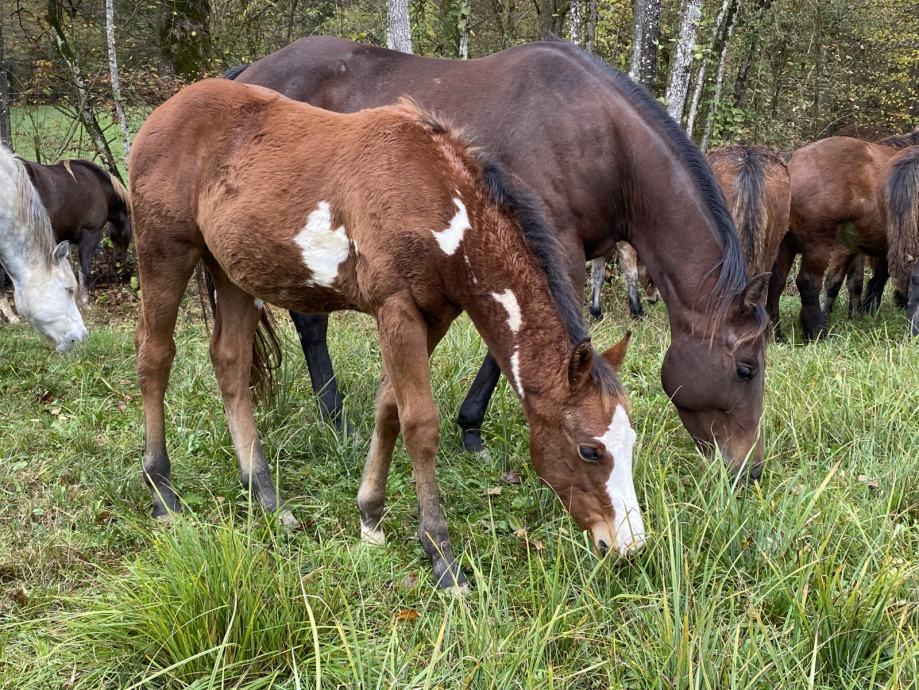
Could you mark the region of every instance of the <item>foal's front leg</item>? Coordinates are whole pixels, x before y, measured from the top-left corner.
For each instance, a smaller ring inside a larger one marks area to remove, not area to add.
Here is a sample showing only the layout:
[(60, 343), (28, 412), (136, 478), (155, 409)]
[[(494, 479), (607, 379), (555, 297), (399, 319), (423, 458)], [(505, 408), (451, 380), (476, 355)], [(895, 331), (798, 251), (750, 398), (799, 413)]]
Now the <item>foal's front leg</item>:
[[(381, 351), (386, 379), (378, 399), (381, 414), (377, 415), (377, 425), (392, 423), (392, 414), (397, 414), (405, 446), (413, 466), (419, 513), (419, 538), (432, 563), (437, 587), (465, 586), (465, 579), (454, 559), (446, 520), (441, 508), (435, 472), (436, 456), (439, 444), (439, 418), (431, 387), (428, 357), (443, 331), (432, 332), (410, 297), (400, 295), (389, 299), (377, 312), (377, 318)], [(379, 454), (374, 460), (381, 462), (383, 454), (391, 457), (392, 445), (388, 437), (378, 439), (375, 432), (375, 442), (380, 441), (386, 445), (370, 450)], [(391, 385), (397, 408), (386, 405), (388, 396), (386, 385)], [(372, 454), (368, 459), (368, 466), (374, 458)], [(369, 475), (365, 471), (365, 486)]]
[[(253, 297), (239, 288), (218, 267), (212, 266), (212, 272), (216, 293), (216, 309), (210, 354), (221, 391), (228, 425), (238, 459), (242, 484), (254, 493), (262, 507), (267, 511), (278, 510), (277, 492), (260, 442), (253, 412), (249, 382), (253, 356), (252, 346), (260, 316), (260, 309)], [(285, 510), (279, 515), (283, 524), (295, 524), (296, 520), (290, 512)]]

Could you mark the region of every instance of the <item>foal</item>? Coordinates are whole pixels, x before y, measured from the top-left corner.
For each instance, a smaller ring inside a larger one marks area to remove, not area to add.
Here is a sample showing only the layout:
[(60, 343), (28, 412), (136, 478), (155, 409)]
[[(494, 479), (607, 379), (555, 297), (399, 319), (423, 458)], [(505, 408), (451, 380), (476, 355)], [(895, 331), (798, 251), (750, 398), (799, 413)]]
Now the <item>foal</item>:
[(533, 465), (583, 529), (590, 530), (598, 550), (627, 554), (642, 546), (645, 534), (630, 473), (635, 435), (628, 420), (626, 395), (614, 375), (627, 347), (627, 338), (600, 357), (591, 347), (574, 290), (562, 269), (557, 244), (535, 207), (509, 186), (501, 168), (473, 152), (457, 134), (408, 103), (341, 116), (298, 103), (266, 89), (211, 79), (186, 88), (155, 111), (137, 134), (130, 161), (135, 232), (143, 309), (136, 334), (138, 378), (143, 395), (146, 435), (144, 474), (151, 488), (157, 518), (180, 507), (171, 485), (165, 438), (163, 399), (174, 354), (173, 334), (179, 302), (194, 268), (202, 259), (215, 287), (216, 310), (211, 352), (244, 484), (252, 488), (265, 509), (277, 509), (278, 501), (254, 422), (249, 384), (253, 342), (264, 301), (309, 314), (349, 309), (372, 314), (377, 321), (384, 372), (377, 400), (374, 432), (358, 497), (363, 539), (380, 544), (385, 488), (395, 441), (401, 430), (414, 470), (422, 545), (431, 559), (438, 586), (462, 585), (465, 580), (454, 559), (434, 476), (439, 424), (426, 361), (454, 318), (465, 309), (499, 361), (528, 415)]

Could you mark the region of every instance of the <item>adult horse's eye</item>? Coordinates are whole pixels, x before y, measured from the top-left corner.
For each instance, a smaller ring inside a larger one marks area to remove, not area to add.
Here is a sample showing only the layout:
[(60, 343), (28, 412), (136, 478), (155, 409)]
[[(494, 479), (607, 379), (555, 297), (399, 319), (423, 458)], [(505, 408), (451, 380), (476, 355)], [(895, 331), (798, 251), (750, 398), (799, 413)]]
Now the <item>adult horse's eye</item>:
[(756, 373), (754, 366), (748, 364), (738, 363), (736, 369), (738, 377), (742, 379), (743, 381), (748, 382), (752, 381)]
[(598, 462), (600, 458), (600, 453), (598, 449), (592, 446), (579, 446), (579, 455), (585, 462), (594, 463)]

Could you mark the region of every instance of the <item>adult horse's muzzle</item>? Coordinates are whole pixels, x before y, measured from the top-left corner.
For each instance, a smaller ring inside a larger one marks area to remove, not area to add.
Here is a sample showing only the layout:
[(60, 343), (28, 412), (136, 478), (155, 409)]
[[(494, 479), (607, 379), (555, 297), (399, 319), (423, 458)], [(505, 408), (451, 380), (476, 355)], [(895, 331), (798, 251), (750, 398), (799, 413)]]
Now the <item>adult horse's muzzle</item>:
[(87, 336), (87, 331), (85, 327), (81, 326), (80, 330), (76, 330), (55, 341), (55, 349), (59, 352), (64, 352), (68, 350), (73, 346), (81, 344), (84, 342)]

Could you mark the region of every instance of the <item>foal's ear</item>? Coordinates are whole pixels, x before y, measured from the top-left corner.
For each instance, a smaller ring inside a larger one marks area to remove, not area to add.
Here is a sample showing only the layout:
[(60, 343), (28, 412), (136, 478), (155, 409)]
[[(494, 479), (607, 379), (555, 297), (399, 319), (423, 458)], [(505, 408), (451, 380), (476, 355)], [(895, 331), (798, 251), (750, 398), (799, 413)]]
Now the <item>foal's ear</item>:
[(585, 338), (573, 349), (569, 365), (568, 374), (569, 380), (570, 390), (573, 394), (578, 391), (588, 378), (592, 367), (593, 350), (590, 338)]
[(57, 263), (66, 260), (69, 252), (70, 245), (69, 241), (66, 240), (59, 243), (54, 249), (52, 253), (52, 260)]
[(758, 306), (765, 306), (770, 276), (769, 272), (759, 274), (752, 278), (745, 288), (742, 294), (744, 308), (748, 309), (752, 309)]
[(627, 352), (632, 333), (629, 329), (625, 334), (620, 341), (605, 351), (602, 355), (605, 360), (610, 364), (614, 371), (618, 372)]

